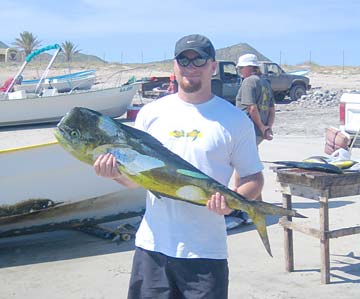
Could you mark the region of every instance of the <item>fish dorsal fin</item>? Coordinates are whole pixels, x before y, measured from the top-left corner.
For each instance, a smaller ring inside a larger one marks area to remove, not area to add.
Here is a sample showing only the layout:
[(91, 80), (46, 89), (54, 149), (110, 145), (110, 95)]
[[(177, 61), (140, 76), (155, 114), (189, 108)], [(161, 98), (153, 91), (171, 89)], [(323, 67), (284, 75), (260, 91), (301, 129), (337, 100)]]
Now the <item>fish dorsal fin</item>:
[(125, 131), (131, 135), (131, 137), (135, 139), (140, 141), (142, 144), (146, 144), (151, 145), (155, 147), (163, 147), (163, 144), (151, 135), (150, 134), (146, 132), (123, 124), (119, 124), (122, 128)]

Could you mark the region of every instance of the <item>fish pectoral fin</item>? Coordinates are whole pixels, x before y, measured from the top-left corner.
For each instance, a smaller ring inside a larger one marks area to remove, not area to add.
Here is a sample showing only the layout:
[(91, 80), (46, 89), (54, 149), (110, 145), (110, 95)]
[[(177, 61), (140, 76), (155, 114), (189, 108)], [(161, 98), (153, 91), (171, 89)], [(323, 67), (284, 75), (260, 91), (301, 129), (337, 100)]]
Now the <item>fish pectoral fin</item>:
[(176, 172), (183, 175), (190, 177), (192, 177), (198, 179), (208, 179), (210, 178), (206, 175), (202, 173), (197, 171), (198, 172), (194, 171), (185, 169), (177, 169)]
[(123, 147), (119, 148), (114, 147), (108, 151), (115, 156), (118, 163), (124, 167), (128, 173), (133, 175), (137, 175), (142, 172), (149, 171), (156, 168), (160, 168), (165, 166), (165, 163), (161, 160), (154, 157), (142, 154), (135, 150), (127, 147)]
[(116, 148), (123, 148), (123, 146), (116, 144), (105, 144), (97, 147), (92, 150), (93, 154), (93, 158), (95, 159), (101, 155), (104, 154), (106, 154), (112, 151), (112, 150), (116, 151)]
[(254, 224), (258, 232), (268, 254), (272, 257), (272, 254), (269, 239), (268, 239), (266, 223), (266, 219), (265, 215), (259, 212), (252, 210), (253, 211), (249, 211), (248, 213)]

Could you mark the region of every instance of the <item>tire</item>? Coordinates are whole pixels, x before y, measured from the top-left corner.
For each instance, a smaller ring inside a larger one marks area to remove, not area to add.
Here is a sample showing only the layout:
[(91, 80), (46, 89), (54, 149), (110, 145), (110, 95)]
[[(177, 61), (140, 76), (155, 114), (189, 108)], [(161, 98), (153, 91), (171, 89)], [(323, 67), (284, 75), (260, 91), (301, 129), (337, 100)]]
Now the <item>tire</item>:
[(291, 86), (290, 92), (289, 94), (292, 101), (294, 101), (298, 100), (302, 96), (306, 94), (306, 90), (305, 90), (304, 86), (298, 84)]
[(223, 97), (222, 82), (219, 80), (212, 80), (211, 83), (211, 89), (212, 93), (220, 97)]
[(124, 233), (126, 234), (121, 234), (121, 239), (124, 241), (130, 241), (131, 239), (131, 235), (129, 234)]
[(284, 93), (276, 93), (274, 94), (275, 100), (276, 102), (280, 102), (284, 101), (285, 95)]

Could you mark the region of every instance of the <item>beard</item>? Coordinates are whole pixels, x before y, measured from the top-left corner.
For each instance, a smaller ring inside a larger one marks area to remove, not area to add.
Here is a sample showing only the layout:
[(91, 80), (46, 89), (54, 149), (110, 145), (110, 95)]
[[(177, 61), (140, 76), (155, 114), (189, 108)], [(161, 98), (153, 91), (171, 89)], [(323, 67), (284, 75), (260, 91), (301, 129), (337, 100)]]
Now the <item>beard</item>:
[(198, 91), (202, 88), (202, 84), (201, 81), (195, 82), (194, 82), (187, 80), (181, 79), (178, 83), (180, 87), (184, 92), (189, 93), (193, 93)]

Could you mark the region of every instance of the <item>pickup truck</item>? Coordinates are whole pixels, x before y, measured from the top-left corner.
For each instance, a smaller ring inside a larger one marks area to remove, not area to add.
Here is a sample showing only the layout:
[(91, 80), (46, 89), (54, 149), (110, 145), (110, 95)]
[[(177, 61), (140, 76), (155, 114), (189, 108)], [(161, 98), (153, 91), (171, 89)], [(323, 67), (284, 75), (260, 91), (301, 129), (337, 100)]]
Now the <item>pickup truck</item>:
[(311, 88), (309, 77), (288, 73), (283, 70), (278, 64), (272, 62), (266, 61), (260, 61), (259, 63), (261, 71), (264, 77), (268, 79), (271, 85), (276, 100), (280, 101), (284, 100), (285, 96), (289, 96), (292, 101), (295, 101), (300, 98), (307, 93), (305, 92)]
[(237, 71), (235, 62), (229, 61), (223, 61), (219, 60), (217, 66), (217, 68), (214, 73), (211, 80), (211, 85), (212, 93), (221, 97), (227, 100), (235, 105), (236, 96), (240, 87), (241, 83), (241, 79)]
[[(276, 100), (280, 101), (284, 100), (285, 96), (289, 96), (291, 100), (296, 100), (307, 93), (305, 92), (311, 88), (308, 77), (287, 73), (277, 64), (269, 61), (259, 61), (260, 69), (263, 75), (270, 83)], [(232, 61), (226, 61), (220, 60), (218, 62), (218, 66), (212, 77), (212, 92), (217, 95), (223, 97), (235, 105), (235, 99), (239, 88), (241, 84), (241, 79), (236, 69), (236, 64)]]
[(360, 93), (343, 93), (340, 99), (339, 113), (340, 123), (340, 131), (347, 133), (350, 137), (352, 143), (356, 135), (356, 139), (353, 146), (356, 147), (360, 147)]

